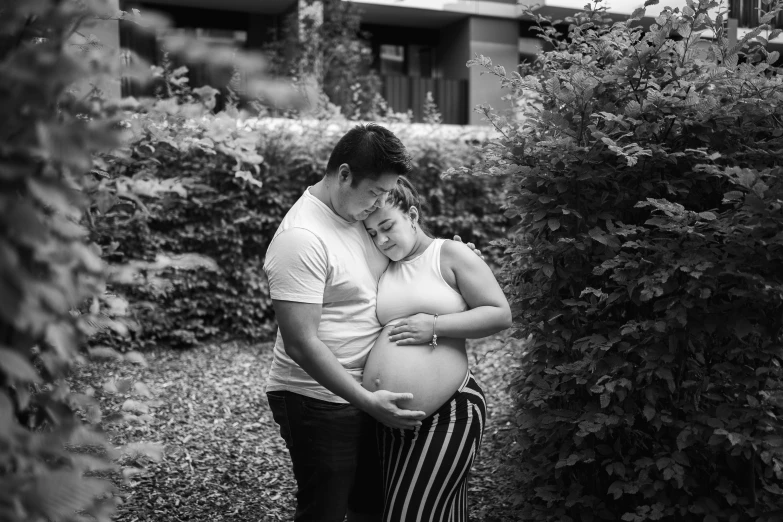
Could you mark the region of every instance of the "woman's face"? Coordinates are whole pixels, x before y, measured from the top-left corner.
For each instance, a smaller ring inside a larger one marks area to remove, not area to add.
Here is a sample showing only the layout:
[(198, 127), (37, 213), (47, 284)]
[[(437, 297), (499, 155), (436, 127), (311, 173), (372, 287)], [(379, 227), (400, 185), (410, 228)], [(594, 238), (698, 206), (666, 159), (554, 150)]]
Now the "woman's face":
[(417, 234), (413, 229), (410, 216), (398, 208), (390, 204), (384, 204), (367, 217), (363, 222), (366, 229), (381, 252), (393, 261), (399, 261), (409, 255), (415, 247)]

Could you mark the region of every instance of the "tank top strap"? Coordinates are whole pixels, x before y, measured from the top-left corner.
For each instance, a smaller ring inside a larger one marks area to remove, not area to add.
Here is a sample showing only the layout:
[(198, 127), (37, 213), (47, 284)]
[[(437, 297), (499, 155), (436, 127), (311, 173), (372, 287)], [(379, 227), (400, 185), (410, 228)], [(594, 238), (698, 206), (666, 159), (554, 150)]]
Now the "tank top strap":
[(441, 253), (442, 247), (445, 242), (445, 239), (441, 238), (434, 239), (435, 244), (433, 245), (430, 262), (431, 268), (438, 278), (439, 279), (443, 280), (441, 269)]

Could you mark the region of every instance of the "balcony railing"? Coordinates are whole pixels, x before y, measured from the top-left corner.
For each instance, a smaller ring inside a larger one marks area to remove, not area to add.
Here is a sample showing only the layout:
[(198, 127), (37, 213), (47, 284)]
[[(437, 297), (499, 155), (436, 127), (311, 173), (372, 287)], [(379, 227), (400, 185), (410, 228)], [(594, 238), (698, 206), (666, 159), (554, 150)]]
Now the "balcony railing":
[(443, 123), (452, 124), (468, 124), (468, 80), (460, 80), (437, 78), (427, 78), (399, 75), (382, 75), (382, 94), (389, 105), (395, 112), (406, 112), (411, 109), (415, 123), (423, 121), (425, 100), (428, 92), (432, 93), (433, 98), (443, 119)]
[[(738, 27), (755, 27), (760, 25), (760, 19), (766, 11), (767, 7), (759, 0), (729, 0), (729, 13), (730, 17), (738, 20)], [(769, 23), (773, 28), (783, 28), (783, 12), (774, 17)]]

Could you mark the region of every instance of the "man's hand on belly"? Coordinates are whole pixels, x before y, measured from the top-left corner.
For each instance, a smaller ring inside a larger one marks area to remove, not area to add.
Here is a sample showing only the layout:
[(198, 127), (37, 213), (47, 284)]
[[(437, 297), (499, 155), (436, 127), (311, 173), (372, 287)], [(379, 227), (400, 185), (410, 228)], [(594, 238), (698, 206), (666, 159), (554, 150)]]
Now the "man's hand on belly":
[(401, 409), (397, 404), (398, 401), (413, 399), (413, 395), (409, 393), (397, 393), (384, 390), (378, 390), (372, 393), (372, 398), (370, 403), (366, 409), (367, 413), (371, 415), (380, 422), (392, 428), (411, 429), (421, 425), (420, 420), (426, 417), (426, 412)]

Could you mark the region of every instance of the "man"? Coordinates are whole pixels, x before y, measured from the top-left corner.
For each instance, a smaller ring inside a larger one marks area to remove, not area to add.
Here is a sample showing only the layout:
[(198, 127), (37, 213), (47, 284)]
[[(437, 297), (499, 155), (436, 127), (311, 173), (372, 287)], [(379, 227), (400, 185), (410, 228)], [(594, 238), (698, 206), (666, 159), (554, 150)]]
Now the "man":
[(376, 248), (361, 222), (383, 203), (384, 195), (394, 187), (399, 176), (411, 170), (411, 158), (397, 136), (381, 126), (371, 124), (355, 126), (341, 138), (331, 153), (324, 178), (308, 189), (287, 213), (269, 247), (265, 265), (279, 329), (267, 386), (267, 395), (274, 418), (289, 450), (298, 487), (295, 521), (343, 521), (347, 512), (349, 521), (380, 520), (383, 507), (380, 465), (374, 437), (375, 421), (406, 430), (418, 426), (425, 413), (398, 408), (397, 401), (413, 398), (411, 394), (382, 391), (370, 392), (361, 386), (362, 372), (368, 354), (382, 329), (376, 317), (377, 284), (389, 261)]

